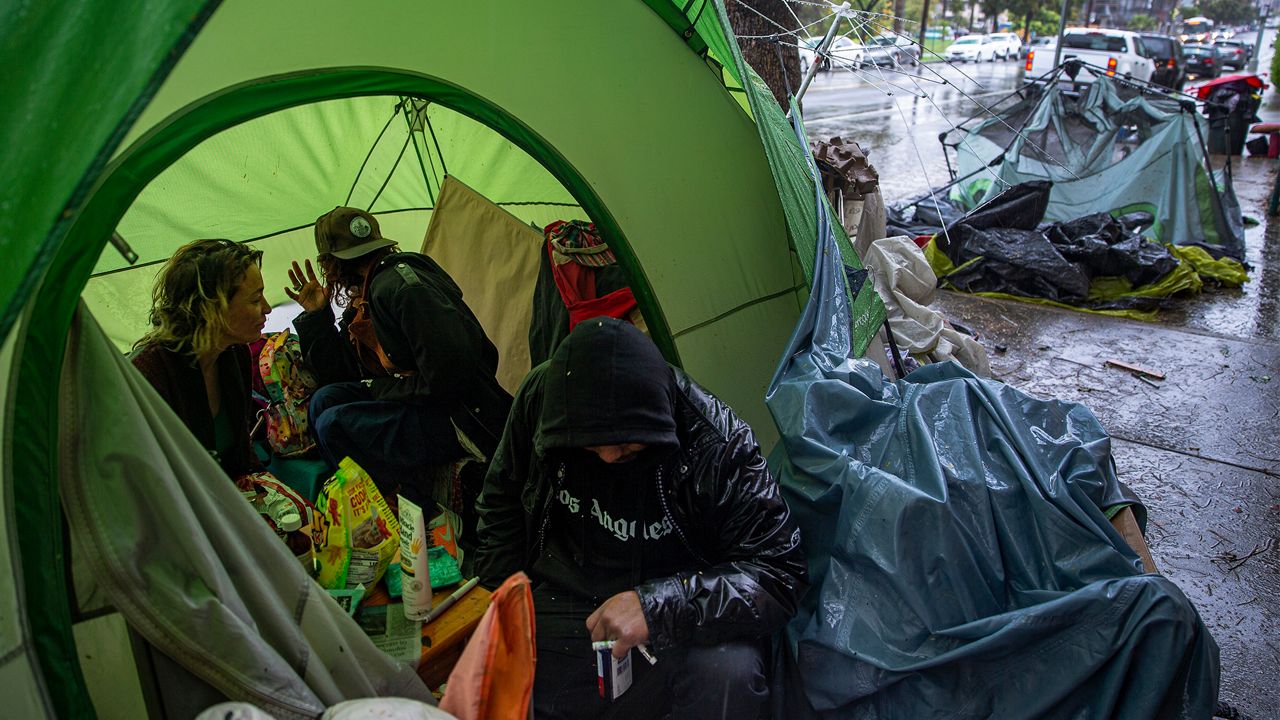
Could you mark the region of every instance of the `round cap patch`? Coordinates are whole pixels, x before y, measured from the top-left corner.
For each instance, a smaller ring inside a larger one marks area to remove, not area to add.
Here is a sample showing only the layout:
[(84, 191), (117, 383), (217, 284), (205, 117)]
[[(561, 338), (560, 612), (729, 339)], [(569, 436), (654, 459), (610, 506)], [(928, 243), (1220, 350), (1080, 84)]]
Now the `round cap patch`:
[(372, 229), (370, 224), (363, 216), (354, 216), (350, 222), (349, 227), (351, 234), (358, 238), (367, 238), (371, 233)]

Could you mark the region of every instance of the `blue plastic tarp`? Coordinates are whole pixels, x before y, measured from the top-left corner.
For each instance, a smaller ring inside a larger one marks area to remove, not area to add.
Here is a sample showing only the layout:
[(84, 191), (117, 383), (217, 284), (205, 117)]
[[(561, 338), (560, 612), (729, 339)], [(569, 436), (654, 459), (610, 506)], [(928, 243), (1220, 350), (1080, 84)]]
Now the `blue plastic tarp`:
[(1036, 398), (948, 363), (923, 368), (896, 382), (887, 381), (873, 362), (851, 359), (847, 303), (838, 253), (822, 218), (812, 295), (766, 398), (783, 438), (769, 460), (803, 532), (813, 584), (780, 647), (774, 713), (779, 718), (1086, 717), (1209, 717), (1217, 700), (1218, 648), (1191, 604), (1172, 581), (1143, 571), (1140, 559), (1108, 521), (1107, 510), (1137, 501), (1115, 474), (1109, 437), (1092, 413), (1081, 405)]

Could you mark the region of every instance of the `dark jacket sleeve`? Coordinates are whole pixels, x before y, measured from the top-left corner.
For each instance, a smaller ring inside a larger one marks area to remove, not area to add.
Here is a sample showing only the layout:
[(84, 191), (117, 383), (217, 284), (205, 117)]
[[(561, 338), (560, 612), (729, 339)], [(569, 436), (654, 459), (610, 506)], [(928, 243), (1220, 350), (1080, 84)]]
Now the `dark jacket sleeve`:
[(534, 450), (533, 434), (540, 409), (541, 387), (541, 369), (535, 368), (525, 380), (517, 394), (499, 445), (490, 464), (477, 504), (477, 536), (476, 568), (481, 584), (490, 589), (495, 588), (516, 571), (525, 570), (530, 553), (523, 496), (530, 481)]
[(335, 316), (331, 306), (327, 305), (314, 311), (303, 312), (294, 319), (293, 326), (298, 335), (304, 363), (316, 376), (321, 385), (361, 379), (363, 373), (359, 361), (346, 333), (346, 327), (353, 311), (348, 308), (342, 320), (341, 327), (335, 326)]
[[(443, 408), (459, 397), (463, 389), (469, 386), (474, 367), (482, 359), (469, 355), (483, 346), (486, 340), (478, 323), (469, 321), (448, 294), (428, 283), (405, 283), (387, 296), (375, 290), (371, 293), (378, 336), (396, 335), (394, 347), (407, 348), (412, 355), (411, 360), (389, 356), (401, 368), (412, 366), (414, 373), (374, 386), (374, 393), (379, 399), (409, 402), (427, 400), (443, 403)], [(392, 344), (384, 340), (383, 347), (388, 350)]]
[(807, 586), (807, 566), (800, 544), (800, 533), (748, 427), (739, 421), (722, 453), (704, 471), (699, 483), (700, 522), (711, 523), (705, 534), (715, 551), (709, 568), (648, 581), (637, 588), (653, 645), (658, 649), (688, 645), (713, 645), (729, 640), (763, 637), (777, 631), (794, 615), (800, 594)]

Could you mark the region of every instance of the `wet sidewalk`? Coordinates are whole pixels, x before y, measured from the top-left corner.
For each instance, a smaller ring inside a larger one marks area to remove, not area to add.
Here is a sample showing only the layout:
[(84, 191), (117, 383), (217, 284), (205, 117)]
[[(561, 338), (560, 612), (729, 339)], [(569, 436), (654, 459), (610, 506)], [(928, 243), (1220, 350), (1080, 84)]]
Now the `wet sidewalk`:
[[(1114, 455), (1120, 477), (1142, 497), (1149, 510), (1147, 539), (1159, 571), (1177, 583), (1196, 606), (1221, 648), (1222, 679), (1220, 699), (1256, 719), (1280, 717), (1280, 422), (1280, 218), (1266, 218), (1266, 206), (1280, 160), (1233, 158), (1235, 185), (1244, 213), (1262, 222), (1246, 231), (1251, 280), (1240, 290), (1210, 290), (1164, 311), (1157, 322), (1149, 323), (945, 292), (936, 305), (946, 316), (976, 330), (990, 355), (994, 377), (1035, 395), (1079, 402), (1091, 408), (1114, 438)], [(1111, 358), (1164, 374), (1164, 380), (1141, 379), (1104, 363)], [(1271, 89), (1261, 114), (1265, 120), (1280, 119), (1280, 105)]]

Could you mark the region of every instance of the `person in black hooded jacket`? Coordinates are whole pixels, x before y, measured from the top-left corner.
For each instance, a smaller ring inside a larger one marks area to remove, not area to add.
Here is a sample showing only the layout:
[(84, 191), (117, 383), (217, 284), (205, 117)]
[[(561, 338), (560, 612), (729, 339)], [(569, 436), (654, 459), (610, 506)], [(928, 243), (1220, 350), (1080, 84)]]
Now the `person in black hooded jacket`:
[[(429, 488), (422, 487), (423, 470), (473, 454), (490, 458), (499, 440), (512, 398), (497, 381), (498, 351), (466, 303), (457, 284), (430, 256), (398, 251), (393, 241), (382, 236), (375, 216), (356, 208), (339, 207), (317, 219), (315, 237), (323, 284), (308, 259), (305, 269), (294, 261), (286, 293), (305, 310), (294, 321), (305, 363), (322, 383), (309, 404), (311, 429), (326, 460), (334, 467), (348, 455), (364, 468), (385, 493), (398, 488), (419, 503), (432, 496)], [(458, 499), (466, 527), (483, 472), (470, 483), (464, 475), (463, 498)], [(331, 299), (347, 307), (336, 327)]]
[[(768, 698), (765, 668), (767, 639), (792, 616), (808, 578), (798, 531), (749, 427), (725, 404), (665, 362), (654, 344), (630, 323), (608, 318), (593, 318), (578, 324), (547, 362), (532, 370), (519, 391), (480, 496), (477, 565), (482, 584), (492, 588), (519, 570), (533, 579), (537, 652), (534, 706), (537, 717), (662, 717), (758, 717)], [(612, 640), (614, 657), (623, 657), (636, 645), (654, 650), (658, 663), (633, 662), (635, 685), (611, 704), (599, 698), (592, 642)]]

